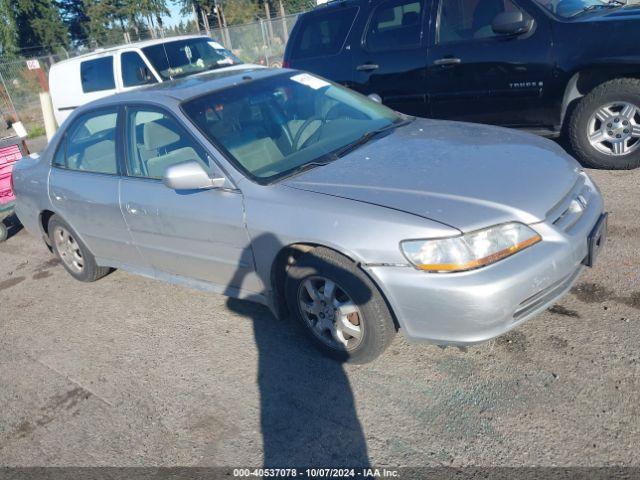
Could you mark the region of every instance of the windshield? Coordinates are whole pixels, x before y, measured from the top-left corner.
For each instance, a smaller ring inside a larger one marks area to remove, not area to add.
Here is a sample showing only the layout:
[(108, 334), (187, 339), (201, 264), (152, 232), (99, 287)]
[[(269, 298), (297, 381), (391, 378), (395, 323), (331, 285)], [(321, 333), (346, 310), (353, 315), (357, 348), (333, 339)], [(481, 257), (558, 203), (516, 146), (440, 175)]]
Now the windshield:
[(577, 15), (582, 12), (591, 11), (597, 11), (606, 8), (622, 6), (624, 2), (604, 0), (534, 0), (548, 10), (557, 15), (564, 18), (569, 18)]
[[(371, 133), (381, 129), (392, 128), (402, 123), (404, 118), (386, 107), (352, 91), (307, 73), (293, 73), (289, 72), (239, 85), (196, 98), (183, 104), (184, 111), (202, 132), (227, 153), (246, 174), (262, 183), (284, 176), (304, 166), (335, 159), (335, 154), (357, 142), (368, 139)], [(332, 153), (334, 157), (327, 158)]]
[(242, 63), (237, 57), (216, 42), (208, 38), (194, 38), (168, 42), (147, 47), (142, 49), (151, 63), (164, 81), (206, 71)]

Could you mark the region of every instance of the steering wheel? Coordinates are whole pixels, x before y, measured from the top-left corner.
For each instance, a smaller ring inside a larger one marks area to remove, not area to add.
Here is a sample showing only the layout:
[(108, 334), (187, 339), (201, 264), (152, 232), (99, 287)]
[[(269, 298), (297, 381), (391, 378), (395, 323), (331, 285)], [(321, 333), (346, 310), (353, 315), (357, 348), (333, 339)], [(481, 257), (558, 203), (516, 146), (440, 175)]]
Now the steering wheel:
[[(318, 116), (313, 116), (306, 119), (296, 133), (293, 142), (293, 150), (296, 151), (303, 147), (310, 140), (321, 132), (326, 122), (326, 118), (322, 118)], [(302, 144), (299, 144), (302, 134), (314, 121), (319, 121), (320, 125), (315, 132), (308, 137)]]

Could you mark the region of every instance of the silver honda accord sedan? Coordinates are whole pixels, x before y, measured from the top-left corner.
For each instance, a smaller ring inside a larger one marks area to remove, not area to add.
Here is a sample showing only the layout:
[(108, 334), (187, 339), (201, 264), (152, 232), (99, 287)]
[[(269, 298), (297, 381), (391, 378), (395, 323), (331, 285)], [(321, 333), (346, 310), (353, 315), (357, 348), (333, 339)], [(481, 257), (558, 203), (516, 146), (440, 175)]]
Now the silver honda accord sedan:
[(316, 76), (295, 70), (248, 69), (240, 71), (207, 74), (112, 96), (76, 109), (42, 153), (20, 162), (14, 174), (18, 216), (28, 231), (41, 236), (71, 275), (80, 281), (94, 281), (118, 268), (146, 276), (265, 304), (279, 317), (291, 316), (302, 324), (310, 339), (333, 357), (358, 363), (368, 362), (383, 352), (399, 329), (408, 339), (444, 345), (468, 345), (501, 335), (553, 304), (568, 291), (584, 267), (591, 266), (607, 232), (601, 192), (576, 162), (552, 142), (515, 131), (479, 125), (416, 119), (398, 114), (372, 100)]

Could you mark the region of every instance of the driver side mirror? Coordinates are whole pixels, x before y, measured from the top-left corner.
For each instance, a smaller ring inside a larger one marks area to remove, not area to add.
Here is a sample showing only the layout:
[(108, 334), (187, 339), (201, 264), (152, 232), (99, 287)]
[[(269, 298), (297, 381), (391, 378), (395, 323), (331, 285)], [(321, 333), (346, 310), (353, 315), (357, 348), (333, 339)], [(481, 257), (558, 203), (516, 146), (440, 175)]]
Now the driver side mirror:
[(521, 10), (515, 11), (503, 12), (497, 15), (492, 22), (492, 29), (494, 33), (501, 35), (519, 35), (524, 34), (530, 31), (533, 25), (533, 20), (525, 17)]
[(201, 165), (200, 163), (194, 160), (191, 160), (170, 166), (166, 170), (164, 174), (163, 181), (164, 185), (174, 190), (197, 190), (219, 188), (225, 186), (226, 178), (222, 176), (211, 178)]

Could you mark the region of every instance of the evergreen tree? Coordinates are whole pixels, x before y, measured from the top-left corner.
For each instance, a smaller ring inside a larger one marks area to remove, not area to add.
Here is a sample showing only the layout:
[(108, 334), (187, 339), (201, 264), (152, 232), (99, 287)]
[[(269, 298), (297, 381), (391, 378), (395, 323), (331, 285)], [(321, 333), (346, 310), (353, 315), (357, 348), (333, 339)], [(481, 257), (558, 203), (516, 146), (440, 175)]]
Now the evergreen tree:
[(39, 53), (39, 51), (54, 51), (57, 46), (68, 46), (68, 31), (55, 4), (48, 0), (11, 0), (17, 30), (19, 48), (31, 53)]
[(12, 0), (0, 0), (0, 54), (10, 56), (14, 55), (18, 50), (18, 33), (13, 10), (11, 6)]

